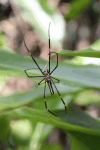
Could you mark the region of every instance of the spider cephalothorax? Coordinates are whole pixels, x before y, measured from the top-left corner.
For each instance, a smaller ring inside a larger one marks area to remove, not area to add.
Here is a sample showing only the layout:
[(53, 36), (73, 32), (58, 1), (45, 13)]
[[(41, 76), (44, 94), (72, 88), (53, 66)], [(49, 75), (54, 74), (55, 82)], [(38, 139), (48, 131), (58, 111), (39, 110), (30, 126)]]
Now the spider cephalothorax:
[(45, 70), (43, 73), (45, 77), (45, 81), (48, 85), (50, 90), (50, 92), (53, 96), (54, 92), (52, 85), (52, 81), (51, 79), (52, 77), (50, 75), (50, 73), (48, 69), (47, 68), (47, 73)]
[(51, 77), (49, 73), (45, 71), (44, 73), (45, 79), (45, 81), (50, 81), (51, 79)]
[[(48, 84), (50, 91), (50, 92), (53, 96), (54, 92), (52, 85), (54, 85), (55, 88), (63, 103), (65, 107), (66, 112), (67, 114), (67, 110), (65, 104), (65, 103), (62, 98), (55, 84), (55, 83), (59, 83), (60, 81), (57, 79), (51, 76), (51, 75), (58, 66), (58, 53), (52, 52), (50, 52), (50, 34), (48, 29), (49, 41), (49, 70), (48, 68), (46, 72), (45, 70), (47, 66), (47, 64), (43, 70), (42, 72), (42, 70), (36, 61), (26, 45), (25, 40), (24, 38), (24, 44), (29, 54), (32, 58), (35, 63), (42, 74), (42, 76), (29, 76), (27, 72), (27, 70), (31, 70), (30, 69), (24, 70), (26, 74), (29, 78), (41, 77), (45, 77), (37, 84), (39, 85), (45, 83), (44, 88), (44, 96), (45, 106), (48, 111), (52, 114), (58, 117), (57, 115), (53, 113), (48, 109), (47, 108), (46, 100), (45, 96), (46, 88), (46, 82)], [(57, 63), (55, 67), (51, 72), (50, 67), (50, 65), (51, 53), (55, 53), (57, 57)], [(55, 80), (56, 80), (56, 82), (52, 81)], [(50, 25), (49, 23), (49, 27), (50, 29)]]
[(49, 76), (50, 74), (50, 73), (47, 68), (47, 71), (43, 71), (44, 76)]

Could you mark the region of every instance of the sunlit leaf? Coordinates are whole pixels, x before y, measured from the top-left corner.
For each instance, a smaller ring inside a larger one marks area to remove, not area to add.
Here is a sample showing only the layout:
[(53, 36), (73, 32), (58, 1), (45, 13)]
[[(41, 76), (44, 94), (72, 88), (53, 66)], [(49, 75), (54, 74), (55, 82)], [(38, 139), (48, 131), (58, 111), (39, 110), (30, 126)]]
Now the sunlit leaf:
[(78, 105), (83, 105), (96, 104), (100, 104), (100, 95), (98, 91), (88, 90), (87, 90), (80, 92), (75, 98), (75, 103), (80, 104)]
[(63, 50), (59, 51), (59, 55), (63, 55), (76, 56), (87, 57), (91, 57), (100, 58), (100, 51), (95, 50), (91, 48), (86, 48), (86, 49), (78, 51), (77, 51)]
[(59, 112), (56, 113), (62, 118), (59, 118), (55, 116), (54, 116), (48, 112), (49, 113), (47, 113), (42, 110), (37, 110), (25, 107), (22, 108), (18, 109), (17, 109), (9, 112), (9, 115), (15, 117), (23, 119), (34, 119), (34, 121), (44, 122), (45, 123), (50, 124), (59, 128), (64, 129), (68, 131), (76, 131), (77, 129), (77, 132), (86, 133), (90, 135), (90, 134), (92, 135), (96, 135), (100, 136), (100, 124), (94, 119), (88, 115), (83, 112), (75, 110), (71, 111), (68, 111), (68, 113), (66, 116), (64, 112), (63, 113), (59, 111)]
[[(37, 88), (28, 92), (24, 91), (26, 92), (22, 92), (20, 93), (18, 92), (13, 94), (9, 96), (0, 96), (0, 110), (2, 110), (14, 108), (24, 105), (31, 103), (35, 101), (36, 101), (35, 104), (35, 106), (38, 101), (38, 107), (42, 105), (44, 107), (42, 108), (46, 108), (44, 106), (44, 100), (43, 95), (44, 91), (43, 87), (38, 87), (40, 88)], [(69, 93), (81, 90), (80, 88), (76, 88), (72, 87), (74, 88), (68, 86), (64, 86), (60, 87), (58, 85), (58, 89), (62, 95), (64, 95), (68, 93), (69, 95)], [(49, 89), (47, 89), (46, 94), (47, 97), (51, 95)], [(52, 101), (54, 101), (55, 104), (56, 100), (55, 99), (55, 102), (53, 97)], [(41, 105), (39, 105), (39, 101), (41, 100)], [(56, 96), (55, 94), (56, 97), (57, 95), (57, 91), (55, 91)], [(58, 95), (58, 100), (61, 101), (59, 97)], [(37, 100), (38, 99), (40, 100)]]
[[(64, 84), (72, 86), (79, 86), (91, 88), (100, 88), (100, 67), (95, 65), (75, 65), (64, 62), (59, 61), (59, 64), (57, 69), (53, 72), (52, 76), (60, 80), (61, 83)], [(4, 76), (6, 74), (7, 70), (11, 69), (10, 76), (12, 76), (25, 77), (27, 78), (26, 74), (24, 72), (25, 68), (26, 69), (36, 68), (36, 66), (34, 62), (32, 61), (31, 57), (21, 56), (13, 52), (5, 51), (7, 50), (4, 49), (0, 50), (0, 63), (2, 75), (4, 71)], [(42, 59), (36, 59), (37, 62), (40, 66), (42, 70), (45, 66), (47, 62), (48, 61), (46, 61)], [(41, 75), (41, 73), (38, 69), (32, 70), (30, 70), (31, 74), (32, 72), (34, 76), (37, 75)], [(52, 71), (54, 67), (55, 68), (57, 62), (55, 61), (51, 61), (51, 69)], [(40, 78), (36, 78), (32, 79), (35, 80), (40, 81)], [(5, 70), (5, 71), (3, 70), (4, 68)], [(15, 74), (16, 72), (16, 76)]]

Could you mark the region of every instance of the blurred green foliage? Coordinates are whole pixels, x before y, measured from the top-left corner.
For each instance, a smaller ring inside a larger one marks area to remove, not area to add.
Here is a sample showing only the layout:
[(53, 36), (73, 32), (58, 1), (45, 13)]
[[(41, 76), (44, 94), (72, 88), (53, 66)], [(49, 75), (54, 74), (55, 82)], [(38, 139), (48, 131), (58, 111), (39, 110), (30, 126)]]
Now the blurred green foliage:
[[(58, 144), (52, 145), (47, 145), (43, 144), (49, 135), (52, 130), (54, 126), (59, 128), (63, 130), (69, 137), (71, 141), (71, 149), (76, 150), (99, 150), (100, 128), (100, 123), (99, 119), (95, 119), (83, 112), (78, 110), (72, 109), (73, 104), (83, 105), (96, 104), (100, 105), (100, 92), (99, 94), (100, 86), (100, 66), (94, 65), (85, 65), (81, 63), (77, 64), (73, 62), (63, 60), (65, 61), (59, 61), (59, 66), (54, 72), (52, 76), (60, 80), (60, 84), (57, 84), (57, 87), (61, 94), (66, 104), (68, 111), (68, 115), (65, 114), (64, 107), (56, 91), (53, 97), (50, 93), (49, 89), (46, 90), (46, 96), (47, 102), (49, 109), (56, 113), (60, 118), (55, 117), (45, 110), (44, 103), (43, 99), (44, 85), (38, 86), (33, 89), (29, 91), (17, 92), (11, 95), (7, 96), (0, 95), (0, 145), (5, 144), (9, 141), (10, 145), (12, 146), (11, 150), (15, 149), (20, 150), (43, 150), (47, 149), (58, 150), (62, 150), (62, 146)], [(4, 36), (3, 34), (0, 34), (0, 84), (3, 79), (9, 77), (19, 77), (28, 78), (24, 72), (25, 69), (32, 68), (36, 68), (35, 64), (30, 57), (22, 56), (12, 51), (5, 47)], [(93, 57), (100, 58), (100, 39), (88, 48), (84, 50), (78, 51), (72, 51), (64, 50), (58, 51), (59, 55), (66, 55), (86, 57)], [(84, 0), (84, 3), (78, 0), (72, 1), (71, 8), (69, 14), (64, 17), (69, 20), (81, 13), (92, 1)], [(45, 27), (43, 30), (39, 28), (39, 26), (36, 27), (35, 19), (32, 20), (32, 17), (35, 18), (35, 14), (32, 11), (33, 16), (29, 14), (31, 14), (31, 7), (27, 5), (28, 1), (18, 0), (17, 3), (22, 9), (21, 10), (24, 18), (28, 21), (40, 31), (45, 31)], [(53, 13), (54, 9), (49, 9), (47, 1), (38, 0), (40, 1), (36, 1), (41, 5), (45, 12), (49, 14)], [(44, 68), (47, 61), (42, 59), (37, 58), (36, 60), (40, 66), (40, 68)], [(30, 70), (28, 74), (36, 76), (41, 75), (40, 71), (36, 70)], [(55, 67), (57, 61), (51, 61), (51, 70)], [(36, 78), (32, 79), (37, 84), (41, 79)], [(38, 17), (38, 24), (41, 25), (41, 22)], [(29, 107), (31, 104), (31, 108)]]
[(1, 31), (0, 34), (0, 48), (4, 46), (5, 46), (5, 37), (3, 33)]
[(81, 0), (83, 1), (77, 0), (73, 0), (75, 1), (70, 2), (70, 6), (69, 11), (65, 16), (66, 19), (69, 20), (70, 20), (77, 17), (79, 14), (80, 16), (80, 12), (81, 13), (94, 1), (92, 0)]

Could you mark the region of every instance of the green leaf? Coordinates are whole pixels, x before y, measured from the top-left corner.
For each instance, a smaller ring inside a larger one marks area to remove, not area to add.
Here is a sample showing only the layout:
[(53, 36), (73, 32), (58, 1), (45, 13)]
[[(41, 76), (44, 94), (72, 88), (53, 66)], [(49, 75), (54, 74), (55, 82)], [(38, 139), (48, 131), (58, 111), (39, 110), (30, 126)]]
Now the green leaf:
[[(73, 86), (79, 86), (87, 88), (100, 88), (100, 67), (95, 65), (75, 65), (64, 62), (59, 61), (59, 64), (57, 69), (53, 72), (52, 76), (60, 80), (61, 83), (66, 85)], [(2, 75), (3, 75), (4, 72), (4, 76), (7, 75), (7, 69), (10, 75), (11, 76), (24, 77), (28, 78), (27, 77), (24, 71), (26, 69), (36, 68), (34, 61), (32, 61), (31, 57), (24, 57), (19, 55), (14, 52), (10, 52), (8, 51), (3, 48), (3, 49), (0, 50), (0, 63)], [(36, 59), (36, 60), (42, 70), (44, 68), (47, 62), (48, 61), (46, 61), (42, 59)], [(38, 69), (32, 69), (34, 70), (30, 70), (30, 74), (31, 72), (34, 76), (39, 75), (37, 76), (41, 75), (41, 73)], [(54, 67), (55, 68), (57, 62), (55, 61), (51, 61), (51, 69), (52, 71)], [(34, 78), (33, 80), (41, 81), (41, 79), (39, 78)], [(10, 70), (12, 72), (9, 72), (9, 68)]]
[(70, 137), (71, 143), (71, 149), (74, 150), (95, 150), (93, 149), (99, 150), (100, 136), (96, 135), (91, 135), (91, 132), (89, 136), (89, 134), (81, 133), (80, 133), (76, 131), (74, 132), (68, 132), (68, 136)]
[(41, 6), (46, 13), (50, 15), (54, 15), (52, 14), (56, 12), (54, 11), (56, 8), (51, 6), (50, 8), (50, 2), (46, 0), (45, 1), (43, 0), (39, 0), (39, 2), (41, 5)]
[(60, 54), (58, 55), (63, 55), (76, 56), (87, 57), (91, 57), (100, 58), (100, 51), (95, 50), (89, 47), (90, 48), (87, 48), (83, 50), (77, 51), (63, 50), (62, 50), (58, 52)]
[(5, 142), (8, 141), (8, 138), (10, 134), (10, 123), (9, 116), (7, 115), (0, 115), (0, 140), (1, 142)]
[(26, 147), (31, 150), (34, 149), (40, 149), (40, 147), (41, 147), (44, 140), (46, 140), (46, 139), (50, 133), (53, 127), (49, 125), (42, 123), (38, 122), (38, 123), (33, 120), (28, 120), (24, 119), (26, 120), (16, 120), (12, 121), (11, 126), (12, 137), (13, 137), (15, 145), (16, 145), (16, 147), (20, 149), (20, 147), (23, 147), (23, 149)]
[[(44, 100), (43, 96), (44, 88), (40, 87), (41, 88), (37, 88), (28, 92), (25, 92), (27, 91), (21, 93), (17, 92), (9, 96), (0, 96), (0, 110), (2, 110), (14, 108), (24, 105), (28, 104), (36, 100), (35, 105), (36, 105), (37, 102), (39, 102), (39, 101), (40, 99), (41, 100), (41, 104), (38, 103), (38, 106), (40, 106), (41, 106), (42, 103), (43, 108), (45, 108), (44, 105)], [(81, 90), (80, 88), (74, 88), (67, 86), (61, 86), (63, 87), (58, 86), (59, 91), (63, 94), (61, 95), (73, 92)], [(47, 89), (46, 94), (47, 98), (49, 96), (51, 95), (51, 97), (49, 98), (52, 98), (52, 96), (50, 93), (49, 89)], [(60, 101), (60, 98), (58, 97), (59, 99), (58, 100)], [(54, 100), (51, 100), (51, 101), (52, 102)], [(56, 94), (58, 93), (56, 92), (55, 92)], [(39, 99), (38, 101), (37, 98), (38, 99)]]
[(59, 144), (49, 144), (51, 145), (47, 144), (49, 145), (45, 145), (39, 150), (52, 150), (50, 149), (55, 150), (62, 150), (63, 149), (61, 145)]
[(100, 39), (99, 39), (93, 43), (90, 47), (95, 50), (99, 50), (100, 52)]
[(0, 47), (6, 46), (5, 45), (5, 38), (4, 34), (0, 32)]
[(90, 90), (86, 90), (84, 91), (83, 91), (76, 95), (78, 96), (75, 97), (75, 101), (74, 102), (80, 105), (84, 105), (95, 104), (99, 104), (100, 106), (100, 93), (97, 91)]
[[(0, 84), (4, 84), (7, 79), (7, 75), (5, 78), (4, 74), (2, 77), (0, 74)], [(0, 72), (1, 74), (1, 70)]]
[(49, 125), (42, 123), (38, 122), (36, 126), (30, 141), (30, 148), (31, 150), (36, 149), (40, 149), (40, 148), (43, 144), (44, 140), (46, 140), (47, 136), (50, 134), (51, 130), (53, 127)]
[(77, 132), (86, 133), (90, 135), (96, 135), (100, 136), (100, 123), (99, 123), (93, 118), (83, 112), (75, 110), (71, 111), (70, 112), (69, 110), (67, 115), (62, 114), (62, 111), (57, 113), (62, 118), (59, 118), (55, 116), (54, 116), (48, 112), (49, 113), (47, 113), (42, 110), (38, 110), (32, 109), (26, 107), (22, 107), (24, 108), (17, 109), (9, 112), (9, 115), (13, 117), (16, 117), (22, 119), (31, 119), (38, 122), (38, 121), (41, 122), (47, 123), (47, 124), (55, 126), (62, 129), (66, 129), (68, 131), (76, 131), (77, 129)]
[(100, 58), (100, 39), (98, 40), (89, 47), (82, 50), (77, 51), (75, 50), (76, 51), (65, 50), (61, 50), (57, 53), (59, 53), (59, 55), (64, 55), (75, 56), (88, 57), (93, 57)]
[[(28, 119), (33, 120), (39, 122), (41, 122), (52, 125), (64, 130), (70, 138), (71, 142), (71, 148), (74, 150), (78, 150), (76, 149), (83, 150), (81, 149), (91, 150), (89, 149), (93, 150), (95, 145), (96, 145), (96, 149), (98, 149), (99, 142), (100, 136), (100, 123), (93, 118), (88, 115), (85, 113), (81, 111), (74, 110), (72, 111), (68, 111), (68, 114), (65, 116), (63, 113), (61, 118), (56, 117), (48, 113), (45, 114), (45, 112), (38, 110), (36, 110), (24, 107), (13, 111), (10, 111), (9, 114), (12, 117), (16, 117), (22, 119)], [(61, 115), (59, 111), (59, 116)]]
[[(24, 57), (20, 55), (15, 52), (11, 51), (8, 51), (8, 48), (1, 48), (0, 51), (0, 65), (2, 68), (6, 68), (7, 70), (7, 67), (9, 71), (9, 69), (13, 69), (16, 70), (20, 72), (20, 70), (24, 72), (24, 71), (26, 69), (38, 68), (37, 67), (36, 65), (30, 56), (26, 57), (25, 55)], [(47, 61), (43, 59), (39, 59), (35, 58), (38, 64), (39, 64), (42, 70), (45, 66), (47, 62)], [(30, 71), (34, 72), (36, 74), (40, 74), (40, 70), (39, 72), (38, 69), (37, 70), (35, 69)], [(26, 77), (25, 73), (24, 73), (25, 77)], [(13, 76), (13, 71), (12, 74)]]
[(69, 7), (69, 11), (68, 12), (65, 16), (66, 19), (69, 20), (73, 19), (74, 18), (78, 16), (76, 15), (78, 15), (84, 11), (92, 2), (94, 0), (83, 0), (85, 1), (81, 0), (83, 1), (77, 0), (75, 0), (71, 2)]
[(20, 145), (28, 146), (26, 145), (28, 145), (33, 131), (31, 122), (28, 120), (19, 120), (15, 121), (12, 121), (11, 126), (12, 135), (14, 139), (15, 145), (19, 146)]
[[(17, 92), (19, 93), (14, 93), (13, 95), (7, 96), (0, 96), (0, 110), (8, 109), (13, 108), (15, 108), (29, 103), (33, 101), (34, 98), (39, 97), (37, 96), (42, 95), (42, 92), (41, 87), (40, 89), (36, 89), (33, 91), (25, 92), (21, 93)], [(38, 94), (39, 91), (39, 95)]]
[[(61, 109), (65, 109), (64, 105), (61, 100), (58, 94), (55, 92), (55, 95), (54, 93), (53, 98), (51, 94), (47, 95), (46, 93), (47, 106), (51, 111), (55, 109), (56, 110)], [(67, 109), (71, 108), (69, 107), (72, 106), (73, 102), (73, 98), (74, 98), (73, 94), (72, 95), (73, 92), (72, 90), (72, 94), (71, 92), (70, 94), (71, 90), (70, 92), (66, 91), (65, 93), (63, 92), (60, 93), (66, 105)], [(42, 97), (38, 97), (40, 98), (35, 99), (33, 105), (35, 109), (41, 109), (45, 111), (46, 110), (44, 106), (44, 102), (40, 100), (44, 98)]]

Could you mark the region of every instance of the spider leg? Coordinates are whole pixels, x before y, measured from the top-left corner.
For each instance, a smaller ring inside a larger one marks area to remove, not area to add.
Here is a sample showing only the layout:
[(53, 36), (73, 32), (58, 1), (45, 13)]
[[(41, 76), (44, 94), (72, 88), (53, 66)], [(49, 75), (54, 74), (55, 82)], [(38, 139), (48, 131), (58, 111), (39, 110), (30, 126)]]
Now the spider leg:
[(53, 96), (54, 92), (51, 81), (47, 81), (48, 87), (49, 85), (50, 92)]
[(45, 78), (39, 82), (38, 85), (40, 85), (44, 83), (46, 82), (40, 83), (45, 80)]
[(29, 69), (25, 70), (24, 71), (27, 76), (27, 77), (31, 78), (40, 77), (45, 77), (43, 76), (29, 76), (27, 72), (27, 70), (31, 70)]
[(67, 111), (65, 103), (60, 94), (55, 84), (52, 79), (51, 79), (55, 87), (57, 92), (61, 99), (64, 105), (66, 113), (67, 115)]
[(53, 115), (58, 117), (58, 116), (50, 111), (51, 110), (48, 110), (46, 101), (45, 95), (46, 89), (46, 82), (45, 80), (44, 92), (44, 99), (46, 111), (47, 109), (48, 111), (49, 113), (53, 114)]
[[(50, 74), (51, 75), (58, 66), (58, 53), (56, 53), (57, 57), (57, 62), (56, 66), (52, 71)], [(56, 52), (52, 52), (50, 53), (54, 53)]]
[(25, 70), (28, 70), (39, 69), (37, 68), (32, 68), (28, 69)]
[[(50, 52), (50, 25), (51, 21), (49, 24), (48, 33), (49, 40), (48, 38), (49, 42), (49, 73), (50, 71), (50, 55), (51, 57)], [(47, 68), (48, 62), (47, 63), (45, 67), (44, 67), (43, 71)]]
[[(43, 74), (42, 70), (41, 69), (34, 58), (26, 45), (25, 41), (25, 37), (24, 39), (24, 44), (29, 54), (30, 55), (37, 66), (38, 68), (41, 72)], [(24, 36), (25, 36), (25, 35), (24, 34)]]
[(49, 42), (49, 73), (50, 71), (50, 59), (51, 55), (50, 50), (50, 25), (51, 21), (49, 24), (48, 32)]
[[(49, 73), (50, 71), (50, 59), (51, 55), (50, 52), (51, 54), (50, 49), (50, 25), (51, 21), (49, 24), (48, 33), (49, 40), (48, 38), (49, 42)], [(47, 67), (48, 63), (48, 61), (46, 65), (43, 70), (44, 71)]]
[[(40, 85), (46, 82), (44, 80), (44, 82), (40, 84), (38, 82), (38, 85)], [(56, 82), (54, 83), (58, 83), (60, 82)], [(51, 84), (53, 84), (52, 81)], [(42, 82), (42, 81), (41, 80), (41, 82)]]
[(58, 81), (59, 82), (55, 82), (55, 83), (59, 83), (61, 81), (53, 77), (50, 78), (52, 78)]

